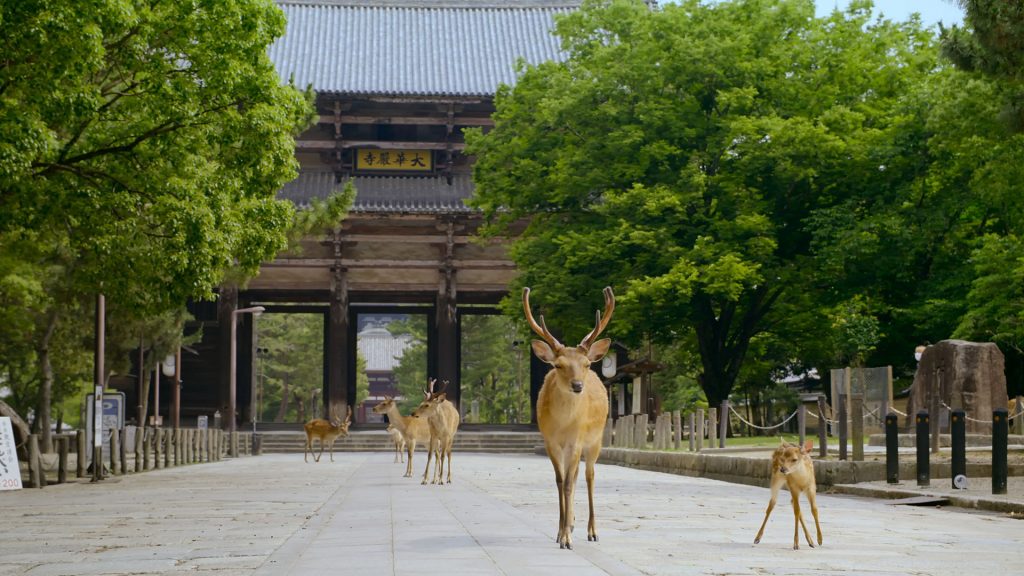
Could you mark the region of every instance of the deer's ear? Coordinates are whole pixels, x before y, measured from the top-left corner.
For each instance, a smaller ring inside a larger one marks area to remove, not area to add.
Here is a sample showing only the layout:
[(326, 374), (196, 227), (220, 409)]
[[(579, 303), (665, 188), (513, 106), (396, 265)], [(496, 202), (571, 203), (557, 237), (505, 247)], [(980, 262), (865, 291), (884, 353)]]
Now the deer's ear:
[(552, 365), (555, 359), (555, 355), (552, 349), (546, 342), (539, 340), (532, 340), (531, 343), (532, 348), (536, 356), (541, 360)]
[(812, 451), (813, 447), (813, 443), (811, 440), (807, 440), (804, 445), (803, 448), (803, 453), (808, 454)]
[(611, 343), (611, 339), (605, 338), (598, 341), (592, 344), (587, 352), (588, 359), (592, 362), (596, 362), (602, 359), (609, 350)]

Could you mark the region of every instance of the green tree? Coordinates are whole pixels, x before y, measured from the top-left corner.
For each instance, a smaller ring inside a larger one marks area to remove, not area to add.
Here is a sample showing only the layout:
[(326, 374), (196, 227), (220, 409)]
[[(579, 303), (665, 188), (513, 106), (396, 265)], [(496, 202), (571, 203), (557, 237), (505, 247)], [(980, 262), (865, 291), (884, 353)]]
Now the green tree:
[[(4, 3), (0, 9), (0, 203), (0, 251), (8, 262), (0, 265), (6, 297), (31, 298), (31, 329), (19, 332), (32, 350), (3, 338), (23, 367), (25, 358), (34, 361), (39, 393), (38, 412), (46, 446), (55, 375), (53, 338), (61, 338), (63, 322), (88, 311), (97, 292), (140, 317), (182, 308), (188, 299), (209, 298), (231, 269), (234, 281), (250, 275), (289, 244), (289, 230), (310, 220), (295, 217), (292, 204), (274, 198), (281, 186), (295, 176), (294, 135), (312, 121), (311, 95), (281, 82), (267, 56), (267, 46), (284, 32), (284, 14), (269, 0), (230, 0), (219, 2), (144, 2), (140, 0), (110, 0), (73, 3), (45, 0)], [(330, 203), (336, 216), (350, 195)]]
[(323, 384), (323, 353), (324, 323), (322, 314), (294, 313), (269, 313), (260, 316), (256, 323), (258, 346), (265, 351), (261, 353), (261, 380), (259, 387), (262, 398), (259, 417), (260, 421), (284, 422), (303, 422), (309, 419), (321, 416), (321, 408)]
[(462, 364), (460, 373), (462, 392), (461, 399), (464, 411), (468, 413), (474, 402), (479, 412), (479, 422), (492, 423), (515, 423), (528, 422), (530, 418), (529, 391), (529, 343), (518, 334), (523, 328), (506, 316), (470, 314), (463, 314), (460, 319), (462, 340)]
[(387, 329), (393, 337), (403, 339), (407, 344), (398, 363), (394, 369), (395, 382), (401, 396), (399, 408), (403, 415), (407, 415), (423, 401), (423, 392), (428, 384), (428, 379), (434, 376), (427, 374), (427, 331), (426, 318), (421, 315), (409, 315), (406, 319), (393, 321), (388, 324)]
[(1018, 2), (1008, 2), (1004, 0), (958, 0), (958, 4), (965, 10), (964, 26), (954, 26), (942, 29), (942, 53), (961, 69), (986, 75), (998, 81), (1003, 105), (1000, 112), (1005, 125), (1015, 132), (1024, 131), (1024, 5)]
[(552, 324), (580, 336), (588, 330), (604, 284), (614, 285), (620, 303), (609, 333), (635, 345), (646, 335), (656, 344), (677, 340), (690, 332), (700, 361), (698, 379), (710, 405), (717, 406), (731, 392), (755, 336), (798, 322), (826, 330), (818, 298), (829, 290), (816, 282), (811, 216), (823, 207), (838, 206), (855, 193), (865, 194), (877, 181), (879, 149), (888, 149), (884, 129), (898, 118), (895, 109), (907, 91), (935, 68), (936, 48), (918, 20), (902, 23), (872, 19), (870, 2), (854, 2), (848, 10), (817, 20), (810, 1), (742, 0), (705, 4), (692, 0), (654, 10), (638, 0), (585, 1), (581, 10), (560, 19), (556, 28), (568, 56), (565, 62), (523, 66), (515, 88), (503, 87), (497, 92), (494, 130), (467, 132), (468, 149), (475, 154), (476, 204), (490, 220), (492, 233), (503, 232), (510, 223), (528, 217), (530, 222), (510, 251), (523, 273), (517, 283), (534, 287), (538, 306)]

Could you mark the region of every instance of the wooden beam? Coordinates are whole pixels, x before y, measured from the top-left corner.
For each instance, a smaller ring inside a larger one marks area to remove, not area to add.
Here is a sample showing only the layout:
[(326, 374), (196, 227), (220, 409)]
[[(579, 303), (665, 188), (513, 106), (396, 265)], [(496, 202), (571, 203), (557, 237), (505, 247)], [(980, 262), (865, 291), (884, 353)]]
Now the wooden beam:
[[(446, 125), (448, 121), (447, 117), (441, 116), (436, 117), (424, 116), (379, 116), (357, 115), (341, 115), (342, 124), (375, 124), (398, 125)], [(494, 126), (494, 121), (489, 117), (454, 117), (453, 124), (463, 126)], [(318, 122), (324, 124), (333, 124), (337, 121), (334, 115), (319, 115)]]
[[(331, 150), (349, 148), (369, 148), (415, 150), (415, 149), (446, 150), (449, 144), (443, 142), (420, 142), (373, 140), (321, 140), (299, 139), (295, 142), (297, 150)], [(464, 143), (452, 143), (451, 147), (455, 150), (462, 150), (466, 147)]]
[[(420, 244), (445, 244), (447, 241), (447, 237), (438, 235), (392, 235), (356, 234), (346, 235), (342, 233), (341, 242), (364, 243), (385, 243), (392, 244), (397, 243)], [(457, 244), (468, 244), (477, 240), (468, 236), (455, 236), (452, 241)], [(487, 239), (487, 245), (498, 245), (510, 243), (509, 239), (496, 237)]]

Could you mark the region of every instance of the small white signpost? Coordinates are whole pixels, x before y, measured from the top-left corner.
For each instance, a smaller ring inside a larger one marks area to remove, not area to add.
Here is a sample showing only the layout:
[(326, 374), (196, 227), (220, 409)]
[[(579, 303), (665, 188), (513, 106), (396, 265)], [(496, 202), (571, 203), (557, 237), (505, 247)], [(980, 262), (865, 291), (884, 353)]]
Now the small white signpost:
[(22, 489), (21, 473), (18, 460), (11, 421), (10, 417), (0, 417), (0, 490), (9, 490)]

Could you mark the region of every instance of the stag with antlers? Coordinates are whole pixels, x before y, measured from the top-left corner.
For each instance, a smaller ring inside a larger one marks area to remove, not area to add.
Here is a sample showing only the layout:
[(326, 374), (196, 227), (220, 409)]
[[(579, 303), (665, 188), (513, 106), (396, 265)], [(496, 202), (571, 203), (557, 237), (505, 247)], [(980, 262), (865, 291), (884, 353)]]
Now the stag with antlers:
[(608, 396), (604, 385), (590, 367), (605, 355), (611, 344), (611, 339), (596, 340), (607, 325), (614, 310), (614, 294), (609, 286), (604, 289), (605, 307), (604, 316), (598, 309), (595, 328), (575, 347), (564, 346), (548, 331), (542, 314), (538, 322), (534, 320), (529, 303), (530, 288), (523, 288), (523, 305), (526, 319), (532, 330), (544, 340), (532, 340), (532, 348), (537, 357), (552, 366), (545, 378), (536, 405), (538, 425), (554, 470), (559, 499), (559, 526), (556, 540), (561, 548), (571, 549), (574, 518), (573, 504), (574, 492), (581, 456), (585, 460), (589, 510), (588, 541), (598, 541), (595, 526), (593, 491), (594, 483), (594, 465), (600, 453), (603, 431), (608, 413)]
[(333, 447), (335, 440), (339, 437), (346, 437), (351, 423), (351, 408), (346, 405), (347, 415), (344, 421), (338, 421), (335, 417), (330, 420), (316, 419), (311, 420), (304, 425), (306, 440), (304, 456), (304, 461), (308, 462), (308, 456), (312, 454), (313, 438), (319, 439), (320, 451), (314, 458), (315, 462), (319, 462), (326, 442), (329, 447), (331, 463), (333, 460)]
[(447, 483), (451, 483), (451, 451), (455, 435), (460, 422), (460, 416), (453, 403), (447, 400), (445, 390), (449, 381), (444, 381), (440, 390), (435, 391), (436, 379), (430, 379), (429, 388), (424, 390), (425, 400), (411, 413), (414, 417), (427, 419), (431, 437), (426, 466), (421, 484), (426, 484), (432, 453), (436, 456), (434, 474), (431, 484), (444, 485), (444, 478), (445, 458), (447, 458), (447, 466), (448, 470)]

